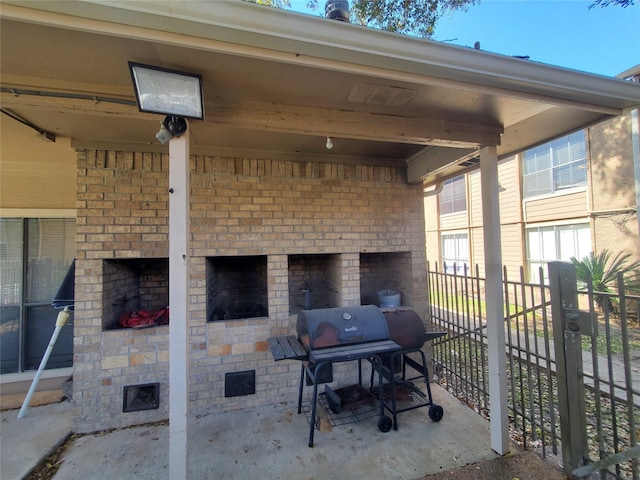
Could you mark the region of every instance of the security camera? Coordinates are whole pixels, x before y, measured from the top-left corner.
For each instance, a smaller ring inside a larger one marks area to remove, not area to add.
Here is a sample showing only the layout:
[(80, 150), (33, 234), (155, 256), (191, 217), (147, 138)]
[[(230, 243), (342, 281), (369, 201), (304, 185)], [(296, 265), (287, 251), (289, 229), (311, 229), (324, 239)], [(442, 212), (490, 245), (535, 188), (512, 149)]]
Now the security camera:
[(156, 138), (163, 144), (167, 143), (173, 136), (165, 126), (163, 122), (158, 132), (156, 134)]
[(169, 141), (173, 137), (182, 135), (187, 129), (187, 124), (185, 118), (168, 115), (164, 120), (161, 125), (160, 129), (156, 135), (156, 138), (163, 144)]

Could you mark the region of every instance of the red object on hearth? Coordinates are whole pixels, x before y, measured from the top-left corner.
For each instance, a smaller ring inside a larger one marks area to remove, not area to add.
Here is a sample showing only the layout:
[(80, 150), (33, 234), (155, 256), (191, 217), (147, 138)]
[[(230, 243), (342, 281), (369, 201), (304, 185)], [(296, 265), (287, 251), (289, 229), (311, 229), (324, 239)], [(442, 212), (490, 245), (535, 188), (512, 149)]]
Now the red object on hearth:
[(153, 312), (142, 310), (132, 312), (125, 312), (119, 317), (118, 322), (119, 326), (126, 328), (146, 328), (161, 325), (165, 325), (169, 323), (169, 307)]

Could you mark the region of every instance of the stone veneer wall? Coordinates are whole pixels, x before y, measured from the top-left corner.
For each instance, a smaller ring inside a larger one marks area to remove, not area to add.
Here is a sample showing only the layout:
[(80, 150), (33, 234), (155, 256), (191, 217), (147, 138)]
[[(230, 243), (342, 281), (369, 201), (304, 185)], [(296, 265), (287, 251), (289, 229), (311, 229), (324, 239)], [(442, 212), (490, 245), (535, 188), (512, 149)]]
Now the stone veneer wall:
[[(289, 313), (288, 255), (311, 254), (334, 254), (341, 265), (338, 297), (341, 306), (360, 305), (360, 253), (411, 252), (403, 303), (413, 306), (424, 318), (427, 306), (423, 199), (421, 185), (407, 185), (405, 168), (364, 165), (344, 165), (321, 162), (191, 156), (191, 278), (189, 331), (191, 348), (190, 411), (224, 411), (287, 400), (295, 404), (301, 363), (293, 361), (273, 362), (265, 339), (273, 335), (295, 333), (295, 316)], [(74, 374), (75, 432), (89, 432), (168, 418), (168, 326), (137, 330), (103, 330), (102, 307), (102, 271), (104, 259), (159, 258), (168, 256), (168, 158), (167, 154), (78, 150), (77, 245)], [(267, 257), (269, 317), (206, 322), (206, 257), (262, 254)], [(125, 385), (160, 382), (160, 409), (122, 413), (123, 389)], [(256, 369), (256, 391), (254, 395), (224, 398), (224, 373)]]

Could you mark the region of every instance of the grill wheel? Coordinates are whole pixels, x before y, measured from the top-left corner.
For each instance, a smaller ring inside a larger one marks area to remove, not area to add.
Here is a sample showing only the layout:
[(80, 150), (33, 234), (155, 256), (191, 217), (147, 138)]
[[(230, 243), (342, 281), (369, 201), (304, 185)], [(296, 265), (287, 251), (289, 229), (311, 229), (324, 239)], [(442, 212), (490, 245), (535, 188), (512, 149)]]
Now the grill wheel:
[(444, 413), (443, 408), (439, 405), (432, 404), (429, 408), (429, 417), (435, 422), (439, 422), (443, 417)]
[(389, 432), (391, 428), (393, 423), (391, 418), (388, 416), (381, 416), (378, 421), (377, 425), (379, 430), (384, 433), (385, 433)]

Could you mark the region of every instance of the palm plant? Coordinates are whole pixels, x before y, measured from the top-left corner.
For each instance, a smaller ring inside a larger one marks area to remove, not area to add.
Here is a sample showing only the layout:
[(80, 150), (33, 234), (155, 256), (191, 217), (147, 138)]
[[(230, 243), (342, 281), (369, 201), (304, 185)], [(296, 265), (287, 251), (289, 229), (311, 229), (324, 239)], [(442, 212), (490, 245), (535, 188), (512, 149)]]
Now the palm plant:
[[(570, 259), (576, 269), (577, 281), (586, 286), (591, 279), (594, 292), (605, 293), (610, 293), (616, 289), (617, 281), (619, 273), (623, 275), (625, 288), (632, 292), (638, 290), (640, 277), (640, 261), (636, 261), (629, 263), (631, 254), (627, 253), (619, 252), (612, 259), (612, 254), (607, 249), (603, 249), (598, 253), (592, 252), (579, 261), (575, 256)], [(595, 301), (600, 308), (604, 310), (606, 295), (595, 295)], [(614, 309), (610, 299), (606, 304), (610, 309)]]

